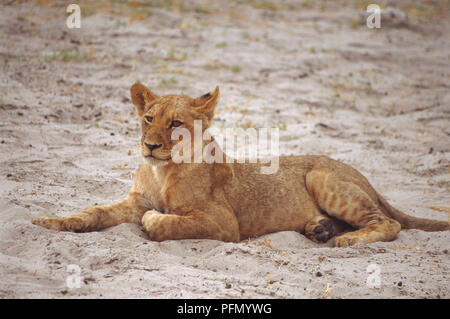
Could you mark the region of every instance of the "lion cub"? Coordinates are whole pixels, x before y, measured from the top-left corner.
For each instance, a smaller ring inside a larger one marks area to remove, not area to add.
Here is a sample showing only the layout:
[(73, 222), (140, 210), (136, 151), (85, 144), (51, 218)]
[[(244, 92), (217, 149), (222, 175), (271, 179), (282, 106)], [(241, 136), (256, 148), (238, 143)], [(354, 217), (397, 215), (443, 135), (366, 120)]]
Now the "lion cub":
[(198, 98), (176, 95), (158, 96), (141, 84), (134, 84), (131, 88), (131, 97), (142, 125), (141, 152), (144, 160), (137, 172), (134, 184), (127, 198), (115, 204), (103, 206), (94, 206), (66, 218), (50, 217), (40, 217), (33, 220), (34, 224), (55, 230), (81, 232), (94, 231), (126, 222), (141, 223), (151, 239), (158, 241), (194, 238), (237, 242), (245, 238), (258, 236), (273, 232), (291, 230), (301, 232), (315, 242), (325, 242), (349, 226), (354, 230), (335, 237), (334, 244), (340, 248), (354, 244), (393, 240), (402, 228), (415, 228), (431, 231), (449, 230), (449, 224), (445, 222), (414, 218), (404, 214), (392, 207), (374, 190), (365, 177), (351, 167), (324, 156), (301, 156), (279, 157), (279, 170), (273, 174), (260, 174), (260, 164), (244, 163), (176, 163), (171, 159), (172, 150), (178, 141), (171, 139), (172, 132), (179, 127), (185, 128), (194, 136), (194, 120), (202, 120), (203, 131), (210, 126), (219, 97), (219, 88)]

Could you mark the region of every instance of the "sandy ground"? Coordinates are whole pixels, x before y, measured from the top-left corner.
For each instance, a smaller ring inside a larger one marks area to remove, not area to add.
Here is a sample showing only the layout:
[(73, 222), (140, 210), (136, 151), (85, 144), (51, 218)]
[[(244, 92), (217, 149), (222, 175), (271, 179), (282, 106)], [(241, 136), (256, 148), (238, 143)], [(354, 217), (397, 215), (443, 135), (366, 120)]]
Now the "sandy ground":
[[(0, 6), (0, 115), (0, 298), (130, 298), (450, 298), (450, 232), (401, 231), (396, 241), (343, 248), (315, 244), (296, 232), (275, 233), (236, 244), (207, 240), (151, 242), (139, 225), (124, 224), (99, 232), (78, 234), (52, 231), (32, 225), (31, 219), (40, 215), (66, 216), (94, 204), (109, 204), (126, 196), (141, 160), (138, 152), (139, 124), (129, 97), (129, 88), (137, 79), (161, 94), (176, 93), (198, 96), (220, 85), (222, 96), (214, 126), (219, 130), (228, 127), (279, 127), (281, 154), (324, 154), (358, 168), (393, 205), (414, 216), (447, 220), (450, 201), (450, 38), (448, 1), (389, 2), (407, 16), (382, 19), (382, 29), (369, 29), (358, 19), (365, 1), (349, 1), (346, 6), (338, 2), (290, 1), (280, 2), (247, 0), (238, 1), (198, 2), (161, 1), (135, 8), (122, 2), (82, 2), (82, 29), (67, 29), (65, 5), (46, 1), (25, 2), (13, 1)], [(67, 271), (70, 264), (80, 268), (80, 288), (69, 288), (67, 282), (77, 283), (75, 275)]]

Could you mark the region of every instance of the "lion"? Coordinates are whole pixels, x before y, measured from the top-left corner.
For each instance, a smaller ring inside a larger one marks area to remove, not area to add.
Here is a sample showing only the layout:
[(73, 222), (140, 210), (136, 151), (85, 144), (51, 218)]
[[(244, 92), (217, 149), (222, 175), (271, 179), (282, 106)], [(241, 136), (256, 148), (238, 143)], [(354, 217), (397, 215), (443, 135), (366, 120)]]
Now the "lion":
[(280, 156), (279, 169), (273, 174), (260, 174), (261, 163), (231, 163), (227, 162), (175, 163), (170, 154), (178, 141), (171, 138), (173, 130), (183, 127), (193, 135), (194, 121), (202, 121), (203, 131), (211, 126), (220, 95), (218, 86), (212, 91), (197, 98), (178, 95), (158, 96), (139, 82), (130, 87), (131, 98), (141, 123), (142, 133), (140, 148), (143, 161), (138, 170), (133, 186), (125, 199), (115, 204), (91, 207), (64, 218), (43, 216), (34, 219), (33, 224), (60, 231), (84, 232), (96, 231), (122, 223), (141, 223), (151, 240), (158, 241), (188, 239), (209, 239), (232, 242), (280, 231), (295, 231), (318, 243), (324, 243), (334, 238), (334, 246), (345, 247), (359, 243), (394, 240), (401, 229), (421, 229), (427, 231), (442, 231), (450, 229), (447, 222), (411, 217), (394, 208), (375, 190), (361, 173), (349, 166), (325, 156)]

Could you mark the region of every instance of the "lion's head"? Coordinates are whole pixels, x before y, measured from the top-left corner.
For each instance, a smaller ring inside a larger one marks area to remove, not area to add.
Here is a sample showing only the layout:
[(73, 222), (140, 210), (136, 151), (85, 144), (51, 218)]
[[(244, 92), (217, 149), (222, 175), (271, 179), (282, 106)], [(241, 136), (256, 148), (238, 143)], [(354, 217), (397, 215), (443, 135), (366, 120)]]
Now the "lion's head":
[(218, 86), (213, 91), (196, 98), (178, 95), (168, 95), (160, 97), (155, 94), (149, 89), (140, 83), (136, 83), (130, 88), (132, 102), (135, 106), (141, 121), (142, 132), (141, 145), (141, 153), (146, 162), (154, 166), (161, 166), (166, 164), (170, 161), (172, 148), (180, 141), (170, 139), (173, 131), (178, 127), (182, 127), (188, 129), (191, 135), (194, 136), (194, 120), (202, 120), (202, 130), (207, 129), (211, 124), (215, 109), (220, 95)]

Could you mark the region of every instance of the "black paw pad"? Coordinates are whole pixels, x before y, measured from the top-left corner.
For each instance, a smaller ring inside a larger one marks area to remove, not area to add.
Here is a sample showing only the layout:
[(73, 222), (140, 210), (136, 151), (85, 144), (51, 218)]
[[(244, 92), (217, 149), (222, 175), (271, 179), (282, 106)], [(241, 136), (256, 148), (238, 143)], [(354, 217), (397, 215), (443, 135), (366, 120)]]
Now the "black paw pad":
[(325, 230), (331, 235), (333, 235), (334, 231), (333, 226), (330, 220), (328, 220), (324, 219), (324, 220), (319, 221), (320, 224), (325, 227)]
[(327, 242), (330, 237), (327, 233), (322, 233), (324, 234), (320, 234), (316, 235), (316, 239), (319, 241), (323, 242)]
[(315, 227), (314, 231), (316, 234), (320, 234), (321, 233), (325, 230), (324, 227), (320, 226), (316, 226), (318, 227)]
[(324, 242), (328, 241), (333, 235), (334, 234), (333, 227), (332, 223), (328, 220), (322, 220), (318, 223), (322, 226), (318, 226), (314, 228), (315, 238), (317, 241)]

